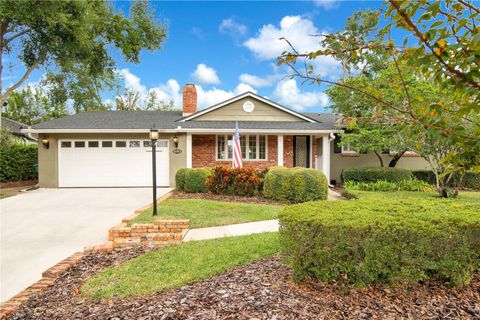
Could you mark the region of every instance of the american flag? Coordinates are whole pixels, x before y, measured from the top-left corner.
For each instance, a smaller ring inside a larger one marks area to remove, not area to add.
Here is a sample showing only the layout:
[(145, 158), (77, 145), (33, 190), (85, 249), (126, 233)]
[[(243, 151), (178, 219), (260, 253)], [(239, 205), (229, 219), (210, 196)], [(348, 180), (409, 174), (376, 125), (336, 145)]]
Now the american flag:
[(234, 133), (233, 156), (233, 164), (232, 162), (233, 168), (241, 168), (243, 167), (242, 156), (240, 141), (240, 136), (238, 126), (238, 122), (236, 122), (235, 135)]

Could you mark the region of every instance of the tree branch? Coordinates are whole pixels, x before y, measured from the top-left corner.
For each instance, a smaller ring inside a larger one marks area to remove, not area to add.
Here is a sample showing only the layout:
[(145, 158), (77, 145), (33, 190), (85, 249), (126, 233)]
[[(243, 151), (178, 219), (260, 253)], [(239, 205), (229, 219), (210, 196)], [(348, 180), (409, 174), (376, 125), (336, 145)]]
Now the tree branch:
[(5, 91), (5, 95), (0, 92), (0, 95), (2, 103), (7, 100), (10, 95), (22, 84), (25, 82), (33, 70), (35, 70), (41, 63), (43, 59), (37, 59), (27, 70), (20, 80), (13, 85)]
[(12, 41), (17, 38), (20, 37), (25, 34), (31, 31), (30, 29), (26, 29), (22, 31), (17, 33), (17, 34), (11, 36), (11, 37), (3, 39), (3, 45), (5, 46)]

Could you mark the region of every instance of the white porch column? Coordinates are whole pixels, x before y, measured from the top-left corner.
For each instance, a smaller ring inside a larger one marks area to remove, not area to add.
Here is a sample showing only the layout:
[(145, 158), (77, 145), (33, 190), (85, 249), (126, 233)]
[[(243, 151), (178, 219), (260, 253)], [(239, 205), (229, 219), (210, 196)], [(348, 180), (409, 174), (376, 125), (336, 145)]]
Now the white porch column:
[(322, 171), (325, 175), (327, 178), (328, 184), (330, 184), (330, 146), (329, 135), (327, 134), (322, 137)]
[(186, 167), (188, 168), (192, 168), (192, 135), (191, 133), (187, 133), (186, 140)]
[(278, 166), (283, 166), (284, 164), (284, 142), (283, 135), (278, 135), (277, 138), (277, 152), (278, 152), (277, 156), (278, 162)]

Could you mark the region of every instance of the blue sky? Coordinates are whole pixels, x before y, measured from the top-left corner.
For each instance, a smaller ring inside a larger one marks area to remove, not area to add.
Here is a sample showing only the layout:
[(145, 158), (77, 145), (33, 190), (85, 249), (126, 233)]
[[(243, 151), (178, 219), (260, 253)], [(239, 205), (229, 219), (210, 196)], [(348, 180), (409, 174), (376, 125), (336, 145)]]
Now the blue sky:
[[(305, 51), (318, 49), (319, 38), (308, 34), (330, 32), (342, 29), (347, 18), (356, 10), (368, 8), (377, 9), (382, 6), (381, 2), (369, 1), (300, 1), (228, 2), (214, 1), (210, 2), (158, 1), (153, 3), (157, 17), (168, 24), (168, 37), (162, 49), (155, 52), (142, 52), (140, 65), (123, 63), (118, 52), (113, 52), (126, 87), (145, 92), (153, 89), (164, 99), (173, 99), (176, 105), (181, 106), (181, 87), (187, 83), (196, 83), (199, 97), (199, 107), (202, 108), (248, 90), (251, 90), (294, 109), (312, 112), (321, 112), (328, 103), (326, 95), (322, 92), (325, 88), (306, 84), (302, 85), (300, 80), (292, 80), (285, 78), (289, 73), (288, 68), (275, 66), (275, 58), (284, 48), (284, 43), (277, 39), (282, 36), (287, 37), (298, 48)], [(316, 63), (317, 70), (324, 76), (334, 79), (339, 76), (340, 68), (333, 60), (326, 58)], [(116, 9), (128, 12), (129, 2), (116, 2)], [(30, 79), (31, 83), (37, 81), (43, 72), (38, 71)], [(105, 98), (113, 98), (112, 94), (106, 93)]]

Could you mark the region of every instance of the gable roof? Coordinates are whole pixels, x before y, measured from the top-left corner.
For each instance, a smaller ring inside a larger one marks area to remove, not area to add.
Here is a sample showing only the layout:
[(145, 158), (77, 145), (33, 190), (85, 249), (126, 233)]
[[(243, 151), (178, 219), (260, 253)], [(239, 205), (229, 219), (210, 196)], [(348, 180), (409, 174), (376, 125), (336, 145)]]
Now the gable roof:
[(35, 136), (31, 136), (22, 132), (21, 130), (29, 127), (28, 125), (2, 116), (1, 119), (1, 127), (3, 128), (7, 128), (10, 132), (13, 135), (25, 138), (32, 141), (37, 141)]
[(313, 123), (317, 122), (317, 121), (303, 114), (288, 108), (256, 94), (249, 91), (231, 98), (216, 104), (212, 106), (202, 110), (200, 110), (190, 115), (186, 116), (179, 120), (181, 122), (186, 122), (213, 111), (230, 104), (234, 102), (242, 99), (246, 97), (250, 97), (259, 100), (264, 103), (270, 106), (290, 114), (308, 122)]

